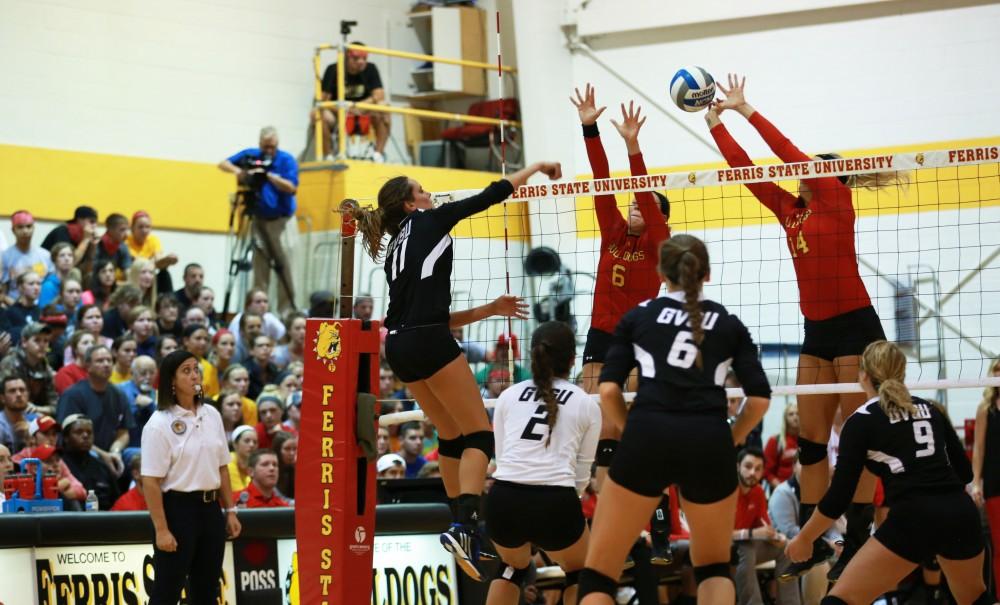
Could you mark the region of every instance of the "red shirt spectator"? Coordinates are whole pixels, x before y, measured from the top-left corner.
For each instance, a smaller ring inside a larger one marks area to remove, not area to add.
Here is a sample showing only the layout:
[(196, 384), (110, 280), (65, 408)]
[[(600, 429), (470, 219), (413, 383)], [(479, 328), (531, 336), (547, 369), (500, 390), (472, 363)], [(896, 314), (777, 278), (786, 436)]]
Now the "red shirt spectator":
[(139, 489), (137, 484), (120, 497), (114, 504), (111, 509), (113, 511), (140, 511), (149, 510), (143, 494)]
[(279, 466), (277, 454), (273, 450), (258, 449), (250, 454), (248, 464), (251, 482), (246, 489), (236, 492), (234, 499), (238, 506), (246, 508), (266, 508), (291, 506), (289, 502), (279, 495), (275, 490), (278, 480)]
[[(779, 434), (771, 437), (766, 444), (764, 451), (764, 476), (772, 490), (792, 476), (798, 453), (799, 418), (796, 403), (790, 403), (785, 407), (782, 429)], [(778, 444), (782, 444), (780, 450)]]
[(235, 497), (235, 501), (245, 508), (262, 508), (285, 507), (290, 506), (289, 502), (272, 490), (270, 496), (266, 496), (256, 485), (254, 482), (251, 482), (246, 489), (236, 493)]

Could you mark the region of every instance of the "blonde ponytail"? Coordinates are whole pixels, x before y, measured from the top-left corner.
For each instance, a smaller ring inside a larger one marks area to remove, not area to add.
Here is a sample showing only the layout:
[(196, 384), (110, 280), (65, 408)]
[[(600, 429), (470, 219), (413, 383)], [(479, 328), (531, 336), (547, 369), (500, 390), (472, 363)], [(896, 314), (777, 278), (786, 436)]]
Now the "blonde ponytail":
[(904, 383), (906, 366), (906, 358), (902, 351), (897, 345), (883, 340), (874, 342), (868, 345), (862, 355), (861, 362), (861, 368), (869, 377), (878, 394), (881, 406), (887, 415), (893, 416), (902, 413), (913, 415), (917, 410), (912, 401), (912, 396)]

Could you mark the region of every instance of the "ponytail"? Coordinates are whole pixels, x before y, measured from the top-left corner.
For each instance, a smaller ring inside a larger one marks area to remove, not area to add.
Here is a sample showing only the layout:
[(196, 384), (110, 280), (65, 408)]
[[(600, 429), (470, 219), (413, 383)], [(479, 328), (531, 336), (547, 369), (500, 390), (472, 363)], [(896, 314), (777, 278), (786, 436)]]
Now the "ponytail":
[(568, 325), (562, 322), (550, 321), (540, 325), (532, 335), (531, 348), (531, 369), (534, 383), (538, 391), (538, 396), (545, 404), (547, 422), (549, 429), (544, 445), (548, 447), (557, 422), (559, 406), (553, 385), (554, 378), (564, 378), (569, 375), (576, 349), (575, 335)]
[(867, 374), (878, 394), (881, 406), (888, 416), (895, 416), (901, 412), (912, 415), (917, 411), (909, 391), (903, 382), (905, 378), (906, 358), (901, 349), (895, 344), (883, 340), (870, 343), (864, 351), (861, 358), (861, 369)]
[(660, 247), (659, 272), (672, 283), (680, 287), (685, 293), (684, 309), (688, 314), (693, 340), (698, 351), (695, 362), (698, 368), (702, 367), (701, 345), (704, 339), (704, 330), (703, 326), (704, 316), (700, 298), (703, 282), (708, 275), (710, 267), (707, 249), (702, 241), (692, 235), (680, 234), (663, 242)]
[(404, 204), (412, 199), (412, 186), (408, 177), (400, 176), (389, 180), (380, 189), (378, 195), (378, 207), (374, 209), (361, 207), (356, 204), (350, 204), (347, 212), (356, 223), (362, 238), (362, 244), (375, 263), (382, 262), (383, 247), (382, 241), (385, 234), (395, 237), (399, 232), (399, 224), (406, 216)]

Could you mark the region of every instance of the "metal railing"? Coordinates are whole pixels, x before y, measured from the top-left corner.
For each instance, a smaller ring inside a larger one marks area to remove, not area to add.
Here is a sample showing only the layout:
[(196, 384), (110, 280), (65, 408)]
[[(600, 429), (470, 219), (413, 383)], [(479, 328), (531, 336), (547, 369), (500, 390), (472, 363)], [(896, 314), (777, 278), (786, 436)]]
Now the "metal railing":
[[(340, 45), (325, 44), (316, 47), (313, 60), (315, 76), (314, 89), (314, 138), (316, 161), (322, 161), (323, 128), (322, 109), (329, 109), (337, 111), (337, 160), (345, 159), (347, 139), (345, 135), (347, 113), (352, 109), (360, 111), (407, 115), (423, 118), (441, 120), (452, 120), (466, 123), (489, 124), (501, 127), (520, 127), (520, 122), (516, 121), (457, 113), (371, 103), (349, 101), (345, 99), (345, 61), (347, 52), (354, 50), (397, 58), (418, 60), (490, 70), (497, 70), (511, 74), (517, 73), (514, 67), (469, 60), (438, 57), (430, 55), (352, 44)], [(325, 50), (335, 50), (337, 54), (336, 70), (337, 100), (323, 101), (321, 69), (321, 52)]]

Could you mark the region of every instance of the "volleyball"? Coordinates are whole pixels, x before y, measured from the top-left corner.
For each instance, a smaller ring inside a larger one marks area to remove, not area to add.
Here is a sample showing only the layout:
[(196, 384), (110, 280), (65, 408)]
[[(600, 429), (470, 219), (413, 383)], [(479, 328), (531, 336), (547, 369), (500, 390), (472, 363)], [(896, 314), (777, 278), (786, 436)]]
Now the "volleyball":
[(714, 98), (716, 87), (714, 79), (705, 69), (695, 66), (690, 66), (678, 70), (674, 75), (670, 84), (670, 95), (677, 106), (687, 112), (695, 112), (706, 108)]

